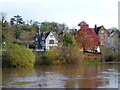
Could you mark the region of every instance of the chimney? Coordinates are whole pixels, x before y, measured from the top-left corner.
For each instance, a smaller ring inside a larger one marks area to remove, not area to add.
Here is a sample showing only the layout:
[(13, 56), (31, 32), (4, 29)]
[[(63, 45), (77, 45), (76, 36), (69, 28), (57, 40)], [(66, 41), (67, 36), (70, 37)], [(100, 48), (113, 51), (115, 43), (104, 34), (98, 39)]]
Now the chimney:
[(95, 23), (94, 31), (97, 33), (95, 34), (99, 34), (97, 32), (97, 25)]

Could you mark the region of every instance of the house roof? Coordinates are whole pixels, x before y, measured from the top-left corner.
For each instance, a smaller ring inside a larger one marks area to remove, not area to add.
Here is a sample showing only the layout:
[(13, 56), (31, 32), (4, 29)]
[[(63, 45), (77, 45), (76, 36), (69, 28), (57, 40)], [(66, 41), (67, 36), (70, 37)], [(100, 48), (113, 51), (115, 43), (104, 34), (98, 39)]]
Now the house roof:
[(52, 33), (55, 37), (58, 41), (59, 40), (57, 35), (56, 32), (42, 32), (41, 35), (44, 34), (45, 36), (45, 40), (47, 38), (50, 33)]
[(87, 24), (84, 20), (78, 24), (78, 26), (82, 25), (86, 25)]
[(96, 33), (97, 35), (101, 28), (104, 28), (105, 29), (103, 25), (101, 26), (100, 26), (96, 28), (94, 28), (94, 29)]

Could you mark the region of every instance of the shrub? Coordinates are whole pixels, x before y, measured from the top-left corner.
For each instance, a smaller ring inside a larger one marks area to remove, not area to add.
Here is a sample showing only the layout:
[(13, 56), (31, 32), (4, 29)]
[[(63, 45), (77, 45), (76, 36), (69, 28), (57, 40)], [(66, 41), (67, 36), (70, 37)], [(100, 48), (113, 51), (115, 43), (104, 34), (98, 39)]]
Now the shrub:
[(67, 46), (69, 47), (57, 47), (49, 51), (44, 52), (44, 54), (40, 56), (41, 55), (37, 55), (36, 58), (37, 64), (47, 65), (54, 64), (66, 64), (70, 63), (68, 64), (78, 63), (83, 61), (83, 58), (84, 56), (82, 51), (81, 53), (78, 47), (73, 47)]
[(10, 46), (7, 48), (8, 49), (4, 51), (3, 54), (3, 59), (2, 57), (3, 61), (2, 59), (3, 64), (1, 65), (11, 67), (16, 67), (20, 66), (27, 67), (33, 66), (35, 62), (35, 57), (31, 50), (30, 50), (24, 46), (20, 46), (16, 44), (14, 44)]
[(18, 40), (12, 42), (15, 44), (21, 45), (25, 45), (20, 41), (16, 41)]
[(66, 63), (76, 63), (84, 61), (83, 60), (84, 55), (82, 54), (84, 53), (80, 52), (79, 47), (75, 46), (77, 47), (63, 47), (61, 53), (62, 58), (64, 59)]
[(51, 64), (55, 64), (56, 59), (57, 60), (59, 60), (60, 56), (60, 53), (56, 50), (58, 49), (53, 49), (49, 51), (47, 51), (43, 54), (41, 58), (42, 58), (42, 64), (48, 64), (46, 65)]
[(49, 51), (46, 51), (42, 53), (38, 54), (36, 54), (36, 64), (46, 65), (57, 64), (61, 64), (65, 63), (61, 56), (61, 47), (55, 47)]
[(34, 49), (35, 49), (35, 44), (31, 44), (30, 43), (29, 48)]
[(89, 63), (96, 63), (101, 61), (101, 58), (91, 58), (84, 60)]
[(118, 59), (118, 53), (113, 52), (108, 48), (103, 48), (102, 53), (103, 59), (106, 61), (114, 61)]

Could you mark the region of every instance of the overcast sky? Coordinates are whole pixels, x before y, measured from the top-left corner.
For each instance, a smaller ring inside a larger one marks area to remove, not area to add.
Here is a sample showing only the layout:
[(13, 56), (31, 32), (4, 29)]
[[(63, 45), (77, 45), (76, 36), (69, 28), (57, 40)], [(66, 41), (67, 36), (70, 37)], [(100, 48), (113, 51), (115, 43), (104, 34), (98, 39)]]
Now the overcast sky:
[(18, 14), (19, 15), (21, 15), (24, 20), (33, 20), (41, 22), (46, 21), (52, 22), (52, 21), (60, 23), (65, 23), (71, 28), (78, 28), (77, 24), (84, 20), (88, 23), (91, 28), (93, 28), (96, 23), (98, 25), (96, 26), (105, 25), (103, 26), (107, 29), (113, 27), (117, 27), (118, 29), (118, 1), (120, 0), (0, 0), (0, 12), (6, 12), (7, 14), (6, 19), (9, 20), (10, 20), (10, 18)]

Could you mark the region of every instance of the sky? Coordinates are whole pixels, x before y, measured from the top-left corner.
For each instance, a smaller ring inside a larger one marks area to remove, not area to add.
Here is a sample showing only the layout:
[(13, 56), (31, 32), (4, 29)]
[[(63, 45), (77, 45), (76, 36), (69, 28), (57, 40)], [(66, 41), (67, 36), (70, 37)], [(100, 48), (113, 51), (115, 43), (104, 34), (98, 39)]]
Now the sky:
[(87, 24), (88, 23), (90, 28), (94, 28), (95, 24), (97, 24), (97, 26), (101, 26), (102, 25), (107, 29), (114, 27), (118, 28), (118, 4), (119, 0), (0, 0), (0, 12), (5, 12), (6, 14), (6, 18), (9, 22), (10, 20), (10, 18), (16, 15), (18, 15), (22, 16), (23, 20), (28, 21), (26, 20), (30, 20), (42, 22), (46, 21), (50, 22), (54, 21), (55, 22), (62, 23), (66, 23), (67, 26), (69, 26), (69, 28), (75, 28), (79, 29), (78, 24), (79, 23), (84, 20)]

